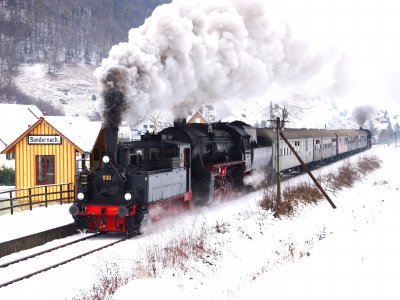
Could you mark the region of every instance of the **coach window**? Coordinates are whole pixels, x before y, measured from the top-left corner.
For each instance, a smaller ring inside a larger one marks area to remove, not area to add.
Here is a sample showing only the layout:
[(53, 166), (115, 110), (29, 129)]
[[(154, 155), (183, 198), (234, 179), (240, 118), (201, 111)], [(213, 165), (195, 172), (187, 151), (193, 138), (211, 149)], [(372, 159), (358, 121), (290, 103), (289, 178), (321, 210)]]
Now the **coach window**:
[(55, 172), (54, 174), (55, 167), (55, 156), (53, 155), (37, 155), (36, 158), (36, 185), (54, 184), (55, 182)]

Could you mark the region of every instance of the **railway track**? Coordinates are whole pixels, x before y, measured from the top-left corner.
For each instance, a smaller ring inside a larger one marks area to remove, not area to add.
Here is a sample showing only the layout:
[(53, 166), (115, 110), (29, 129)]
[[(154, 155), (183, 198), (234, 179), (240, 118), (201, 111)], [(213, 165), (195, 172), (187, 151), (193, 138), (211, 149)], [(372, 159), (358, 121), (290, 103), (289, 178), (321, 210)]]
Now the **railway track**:
[[(129, 239), (129, 237), (123, 237), (123, 238), (109, 242), (105, 242), (105, 244), (95, 248), (62, 260), (40, 268), (28, 272), (28, 273), (13, 277), (11, 276), (14, 279), (8, 279), (4, 280), (0, 275), (0, 288), (4, 287), (17, 282), (31, 277), (38, 274), (60, 266), (68, 263), (83, 257), (94, 253)], [(5, 272), (2, 270), (6, 270), (12, 266), (21, 263), (23, 264), (28, 262), (32, 259), (39, 257), (44, 256), (49, 253), (84, 241), (102, 235), (99, 233), (88, 237), (86, 237), (45, 250), (28, 256), (5, 263), (0, 265), (2, 276)]]
[(79, 242), (92, 238), (99, 235), (101, 233), (97, 233), (97, 234), (92, 235), (63, 244), (59, 245), (55, 247), (44, 250), (18, 259), (1, 264), (0, 265), (0, 269), (26, 260), (32, 258), (51, 252), (55, 250), (63, 248), (67, 246), (72, 245)]

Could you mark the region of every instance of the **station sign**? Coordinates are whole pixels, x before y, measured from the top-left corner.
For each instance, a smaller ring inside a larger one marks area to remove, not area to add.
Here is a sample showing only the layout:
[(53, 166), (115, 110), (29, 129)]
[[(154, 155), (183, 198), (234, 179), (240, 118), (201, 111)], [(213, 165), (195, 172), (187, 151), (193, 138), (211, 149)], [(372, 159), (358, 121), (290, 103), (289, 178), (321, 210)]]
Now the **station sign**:
[(28, 144), (33, 145), (61, 145), (62, 143), (62, 139), (60, 135), (29, 135), (27, 136), (28, 140)]

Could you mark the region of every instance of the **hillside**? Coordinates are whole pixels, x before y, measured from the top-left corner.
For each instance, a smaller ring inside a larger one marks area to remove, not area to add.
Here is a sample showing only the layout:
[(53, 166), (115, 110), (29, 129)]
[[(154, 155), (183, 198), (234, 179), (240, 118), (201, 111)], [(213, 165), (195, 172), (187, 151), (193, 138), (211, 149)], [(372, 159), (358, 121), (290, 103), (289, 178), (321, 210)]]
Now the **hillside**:
[(62, 63), (84, 63), (92, 65), (98, 65), (113, 45), (127, 39), (127, 34), (130, 29), (141, 25), (158, 5), (168, 2), (168, 0), (118, 0), (96, 1), (89, 0), (79, 1), (66, 1), (44, 0), (39, 1), (17, 0), (10, 1), (0, 0), (0, 95), (3, 88), (12, 84), (19, 71), (20, 64), (44, 63), (48, 73), (57, 72)]
[[(74, 115), (87, 116), (91, 117), (99, 114), (99, 108), (96, 107), (100, 96), (100, 90), (96, 79), (93, 74), (95, 67), (84, 64), (63, 64), (54, 75), (47, 74), (44, 64), (21, 65), (21, 71), (15, 80), (16, 85), (22, 92), (35, 98), (42, 99), (51, 103), (55, 106), (61, 108), (65, 115)], [(340, 108), (327, 98), (312, 99), (308, 104), (309, 108), (306, 113), (295, 120), (291, 120), (290, 127), (325, 128), (342, 128), (357, 127), (351, 115), (353, 113), (344, 108)], [(228, 121), (239, 119), (253, 125), (258, 121), (266, 120), (265, 111), (268, 109), (269, 102), (264, 99), (255, 99), (248, 102), (245, 108), (225, 103), (215, 105), (214, 111), (209, 114), (216, 120), (222, 119)], [(193, 108), (194, 111), (200, 108)]]
[[(41, 99), (62, 110), (65, 115), (74, 115), (85, 116), (95, 119), (100, 119), (100, 110), (99, 106), (100, 92), (96, 78), (93, 74), (95, 67), (87, 64), (62, 64), (56, 73), (51, 75), (46, 72), (45, 64), (25, 64), (21, 66), (19, 75), (15, 79), (16, 87), (25, 94), (37, 99)], [(299, 117), (290, 120), (287, 127), (322, 128), (334, 129), (343, 128), (355, 128), (359, 127), (353, 114), (353, 106), (340, 106), (327, 97), (316, 97), (309, 100), (307, 107)], [(212, 112), (202, 110), (206, 116), (215, 120), (232, 121), (238, 119), (252, 125), (258, 124), (262, 126), (262, 121), (268, 120), (267, 111), (269, 100), (260, 98), (247, 102), (246, 107), (238, 107), (229, 103), (223, 103), (214, 106)], [(368, 119), (364, 126), (374, 131), (377, 139), (382, 130), (386, 130), (390, 125), (394, 130), (399, 121), (399, 111), (395, 106), (378, 108), (374, 107), (366, 108), (369, 110)], [(193, 106), (193, 110), (200, 109)]]
[(30, 65), (25, 65), (21, 66), (21, 72), (15, 79), (15, 83), (19, 90), (32, 97), (42, 99), (51, 103), (55, 106), (62, 109), (65, 115), (95, 116), (96, 112), (95, 106), (96, 101), (99, 97), (99, 91), (96, 79), (93, 75), (94, 67), (86, 64), (63, 64), (55, 74), (50, 75), (45, 72), (43, 64), (34, 64)]

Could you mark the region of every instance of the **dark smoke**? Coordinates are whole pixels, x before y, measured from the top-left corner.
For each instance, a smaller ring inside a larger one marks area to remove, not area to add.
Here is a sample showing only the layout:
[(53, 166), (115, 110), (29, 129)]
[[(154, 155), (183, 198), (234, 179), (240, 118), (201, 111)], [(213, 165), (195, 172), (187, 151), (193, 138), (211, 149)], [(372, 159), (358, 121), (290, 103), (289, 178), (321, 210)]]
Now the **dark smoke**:
[(362, 127), (363, 127), (368, 119), (374, 114), (375, 110), (375, 108), (371, 106), (359, 106), (354, 109), (352, 116), (361, 128)]
[(124, 111), (126, 110), (127, 104), (123, 93), (115, 89), (110, 89), (105, 92), (103, 96), (104, 97), (104, 101), (103, 120), (105, 128), (118, 128), (118, 127), (122, 120), (122, 116)]
[(105, 88), (103, 88), (102, 96), (104, 100), (102, 113), (103, 115), (103, 126), (106, 128), (117, 128), (121, 122), (123, 117), (123, 113), (125, 112), (128, 107), (128, 105), (126, 101), (125, 94), (122, 87), (118, 86), (119, 82), (123, 81), (126, 76), (124, 76), (124, 72), (116, 68), (111, 70), (106, 77), (101, 83)]

